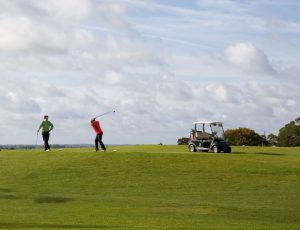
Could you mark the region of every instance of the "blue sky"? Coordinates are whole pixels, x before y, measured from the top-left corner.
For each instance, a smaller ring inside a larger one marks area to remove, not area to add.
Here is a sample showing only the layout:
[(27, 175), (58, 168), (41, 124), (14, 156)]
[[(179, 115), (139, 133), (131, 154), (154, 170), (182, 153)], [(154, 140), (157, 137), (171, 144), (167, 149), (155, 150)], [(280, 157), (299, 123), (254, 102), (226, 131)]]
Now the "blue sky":
[(118, 112), (102, 118), (101, 122), (105, 132), (104, 141), (109, 144), (127, 144), (162, 143), (175, 144), (179, 137), (187, 136), (194, 120), (222, 120), (226, 128), (248, 127), (261, 134), (277, 133), (284, 124), (299, 117), (300, 67), (299, 60), (300, 36), (300, 3), (296, 1), (257, 0), (252, 1), (210, 0), (172, 1), (144, 0), (50, 0), (43, 2), (36, 0), (1, 0), (0, 5), (0, 98), (1, 102), (0, 115), (0, 144), (34, 144), (37, 128), (44, 114), (48, 114), (55, 127), (51, 136), (51, 143), (93, 143), (94, 136), (88, 122), (90, 117), (114, 109)]

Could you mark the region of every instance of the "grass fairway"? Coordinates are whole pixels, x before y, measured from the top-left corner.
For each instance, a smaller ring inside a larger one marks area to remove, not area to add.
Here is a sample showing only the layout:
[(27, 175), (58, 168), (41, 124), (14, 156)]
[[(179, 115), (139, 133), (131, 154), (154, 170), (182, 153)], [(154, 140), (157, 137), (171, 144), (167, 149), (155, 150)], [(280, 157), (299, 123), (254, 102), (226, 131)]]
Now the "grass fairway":
[(53, 150), (49, 154), (40, 150), (0, 150), (0, 229), (229, 229), (300, 229), (300, 148), (233, 147), (233, 154), (189, 153), (185, 146), (122, 146), (109, 148), (107, 153), (96, 153), (89, 149), (75, 149)]

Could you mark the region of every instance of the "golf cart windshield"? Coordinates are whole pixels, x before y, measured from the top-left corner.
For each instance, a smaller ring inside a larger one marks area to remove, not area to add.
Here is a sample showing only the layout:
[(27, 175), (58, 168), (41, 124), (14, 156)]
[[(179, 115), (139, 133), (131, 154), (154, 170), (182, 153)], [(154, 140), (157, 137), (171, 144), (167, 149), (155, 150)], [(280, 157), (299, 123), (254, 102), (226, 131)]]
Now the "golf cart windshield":
[[(196, 121), (198, 122), (194, 122), (196, 134), (197, 136), (198, 132), (200, 137), (204, 134), (207, 136), (208, 135), (210, 135), (210, 137), (215, 137), (219, 138), (224, 139), (224, 132), (222, 122), (218, 122), (202, 121)], [(203, 133), (203, 134), (199, 134), (201, 133)]]
[(212, 133), (214, 137), (218, 137), (224, 139), (224, 132), (223, 128), (222, 123), (215, 122), (217, 123), (211, 123), (210, 125)]

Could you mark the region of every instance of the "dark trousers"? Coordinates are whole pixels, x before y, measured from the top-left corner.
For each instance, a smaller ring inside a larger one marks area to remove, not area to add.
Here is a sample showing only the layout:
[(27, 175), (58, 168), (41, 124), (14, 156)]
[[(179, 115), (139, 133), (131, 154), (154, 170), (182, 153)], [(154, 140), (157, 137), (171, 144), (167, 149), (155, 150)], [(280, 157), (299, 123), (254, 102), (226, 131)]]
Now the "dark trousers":
[(98, 151), (99, 150), (98, 143), (100, 143), (101, 148), (104, 150), (106, 150), (106, 148), (103, 142), (102, 143), (102, 139), (103, 133), (99, 133), (101, 134), (97, 134), (95, 140), (95, 150)]
[(42, 135), (44, 143), (44, 150), (45, 150), (49, 149), (50, 151), (50, 147), (48, 141), (49, 143), (49, 139), (50, 135), (49, 132), (42, 132)]

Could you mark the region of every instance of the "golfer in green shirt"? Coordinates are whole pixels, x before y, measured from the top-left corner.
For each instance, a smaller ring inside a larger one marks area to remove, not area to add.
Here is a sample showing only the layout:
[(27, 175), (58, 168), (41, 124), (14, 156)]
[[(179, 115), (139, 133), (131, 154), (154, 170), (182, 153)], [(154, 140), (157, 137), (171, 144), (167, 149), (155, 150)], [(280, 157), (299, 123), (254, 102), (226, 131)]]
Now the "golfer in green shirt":
[(42, 130), (42, 135), (44, 143), (44, 150), (46, 151), (50, 151), (50, 147), (48, 141), (49, 143), (50, 132), (54, 127), (52, 123), (48, 120), (48, 115), (46, 115), (45, 114), (44, 119), (40, 125), (38, 131), (37, 129), (37, 134), (41, 128)]

